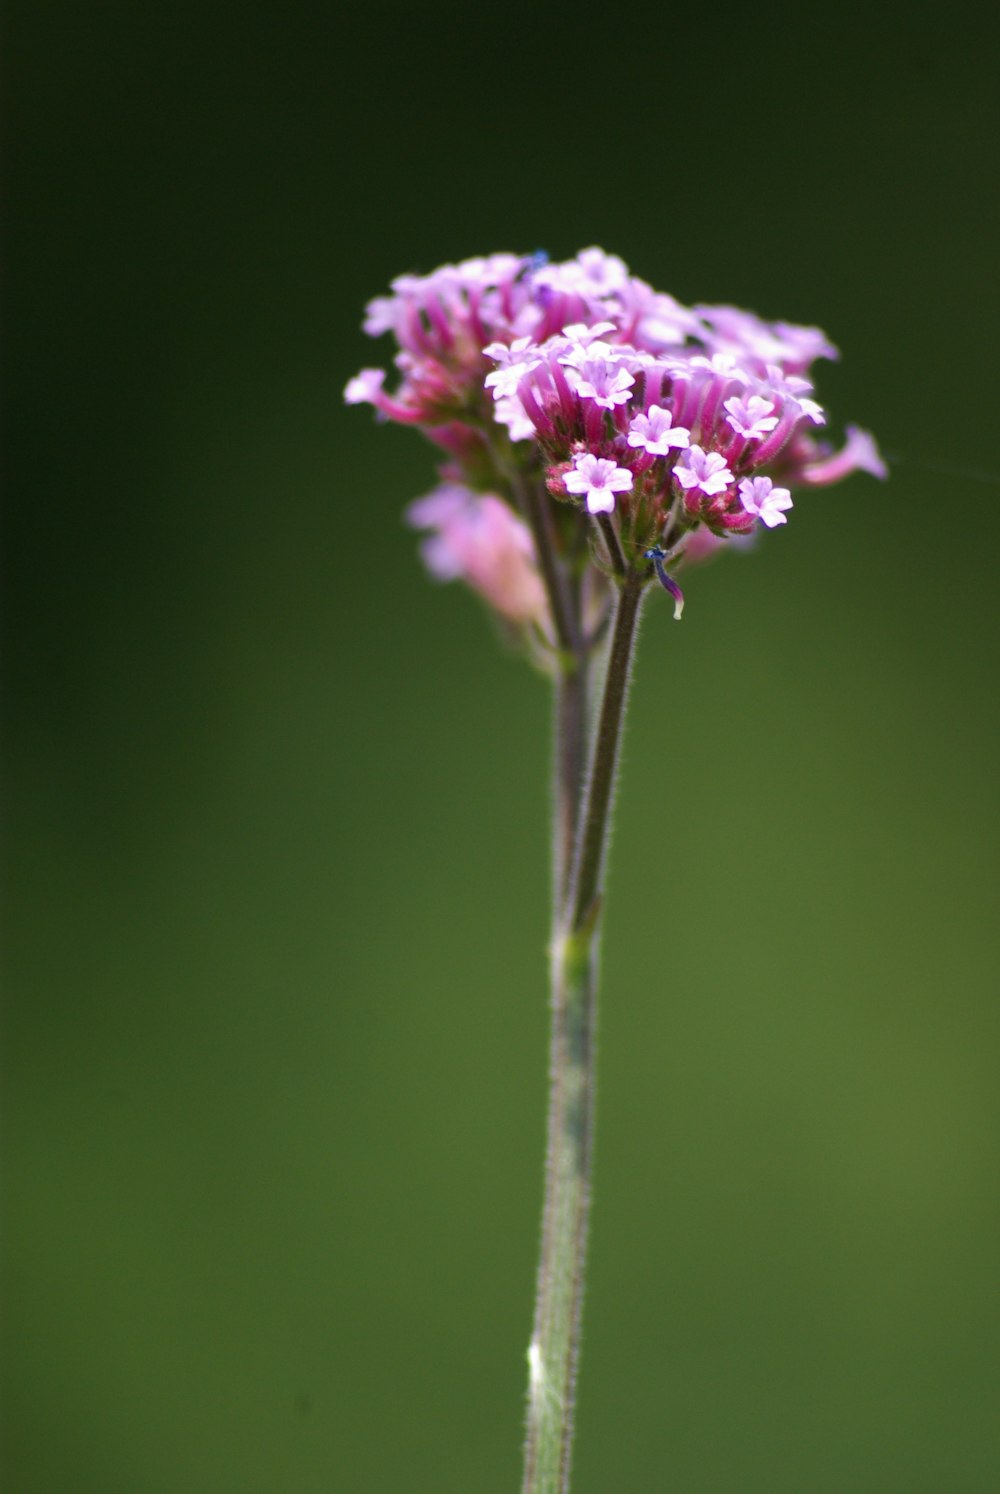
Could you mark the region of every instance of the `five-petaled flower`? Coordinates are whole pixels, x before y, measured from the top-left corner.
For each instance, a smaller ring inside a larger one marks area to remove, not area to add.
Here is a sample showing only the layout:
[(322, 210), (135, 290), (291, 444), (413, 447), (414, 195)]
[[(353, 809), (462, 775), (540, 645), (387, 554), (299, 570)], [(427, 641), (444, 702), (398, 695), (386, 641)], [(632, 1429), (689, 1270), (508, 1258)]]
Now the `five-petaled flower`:
[(586, 497), (587, 510), (593, 514), (603, 512), (610, 513), (614, 511), (616, 493), (629, 491), (633, 485), (633, 475), (628, 469), (620, 467), (613, 461), (596, 457), (589, 452), (575, 457), (574, 469), (564, 476), (564, 486), (569, 493)]
[(650, 408), (647, 414), (640, 414), (634, 417), (630, 424), (627, 440), (629, 447), (644, 448), (650, 455), (666, 455), (671, 448), (681, 449), (689, 447), (690, 432), (684, 428), (672, 426), (673, 416), (670, 410), (654, 404)]
[(775, 408), (774, 402), (759, 395), (751, 395), (747, 397), (735, 396), (725, 401), (724, 407), (727, 412), (727, 421), (738, 434), (749, 439), (759, 439), (776, 428), (778, 424), (778, 416), (772, 413)]
[(724, 493), (733, 481), (733, 475), (726, 463), (726, 458), (717, 452), (706, 452), (701, 446), (694, 444), (682, 455), (674, 469), (674, 477), (685, 490), (696, 490), (708, 497)]
[(509, 347), (502, 343), (492, 343), (484, 349), (484, 355), (496, 361), (500, 366), (485, 378), (484, 387), (492, 390), (493, 398), (498, 401), (515, 394), (519, 380), (537, 364), (538, 358), (534, 355), (532, 338), (524, 337), (513, 340)]
[(737, 487), (745, 511), (759, 518), (766, 527), (771, 528), (787, 522), (785, 511), (792, 507), (792, 498), (788, 489), (774, 486), (770, 478), (765, 475), (742, 479)]
[(619, 362), (598, 357), (585, 359), (575, 366), (572, 357), (559, 360), (568, 366), (567, 376), (579, 396), (592, 401), (596, 406), (611, 410), (628, 402), (635, 379), (625, 366)]

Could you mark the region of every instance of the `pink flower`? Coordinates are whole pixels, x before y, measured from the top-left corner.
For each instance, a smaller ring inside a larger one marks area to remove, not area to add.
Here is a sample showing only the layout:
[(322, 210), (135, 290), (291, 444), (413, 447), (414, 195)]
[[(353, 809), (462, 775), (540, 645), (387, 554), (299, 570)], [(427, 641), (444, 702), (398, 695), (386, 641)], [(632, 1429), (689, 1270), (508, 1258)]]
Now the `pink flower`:
[(494, 418), (498, 423), (507, 427), (509, 436), (512, 441), (521, 441), (531, 438), (535, 433), (535, 427), (528, 417), (520, 400), (516, 394), (497, 399), (494, 409)]
[(727, 412), (726, 420), (738, 434), (748, 439), (760, 439), (778, 425), (778, 416), (771, 413), (775, 408), (774, 402), (756, 394), (748, 397), (733, 397), (725, 401), (724, 407)]
[(682, 427), (672, 426), (672, 411), (654, 404), (646, 414), (636, 415), (631, 422), (627, 439), (628, 445), (634, 448), (643, 448), (652, 455), (666, 455), (671, 448), (683, 449), (689, 446), (690, 432)]
[[(628, 401), (635, 380), (632, 374), (619, 362), (598, 357), (584, 359), (567, 375), (579, 396), (593, 401), (599, 408), (612, 409)], [(558, 360), (572, 368), (571, 357)]]
[(375, 403), (383, 385), (386, 375), (384, 370), (373, 368), (366, 368), (349, 380), (344, 390), (344, 400), (346, 404)]
[(732, 306), (723, 305), (715, 306), (701, 305), (694, 308), (711, 329), (705, 340), (716, 349), (732, 352), (760, 363), (781, 364), (792, 371), (800, 371), (817, 358), (837, 359), (839, 353), (820, 329), (781, 322), (768, 323), (754, 314)]
[(563, 336), (573, 342), (578, 343), (586, 348), (595, 341), (604, 337), (607, 333), (616, 331), (615, 324), (609, 321), (600, 321), (591, 326), (585, 323), (575, 323), (562, 329)]
[(507, 398), (515, 394), (520, 379), (540, 362), (540, 358), (530, 337), (523, 337), (514, 340), (509, 347), (501, 343), (491, 343), (484, 350), (484, 354), (498, 364), (497, 369), (485, 377), (484, 388), (492, 389), (494, 399)]
[(615, 505), (614, 493), (629, 491), (633, 485), (633, 475), (628, 469), (620, 467), (613, 461), (596, 457), (591, 452), (575, 456), (573, 470), (567, 473), (564, 479), (565, 488), (570, 493), (586, 497), (587, 508), (590, 513), (613, 512)]
[(627, 287), (629, 277), (627, 269), (622, 260), (595, 247), (579, 251), (575, 259), (559, 264), (542, 265), (536, 274), (536, 283), (565, 294), (575, 294), (594, 300), (611, 295)]
[(723, 493), (733, 481), (733, 475), (721, 454), (716, 452), (706, 452), (698, 445), (692, 445), (681, 457), (674, 469), (674, 476), (683, 488), (688, 491), (696, 489), (708, 497)]
[(420, 551), (431, 574), (441, 581), (464, 580), (504, 617), (515, 623), (533, 622), (544, 626), (548, 616), (547, 599), (537, 570), (533, 543), (529, 530), (501, 499), (491, 494), (477, 494), (462, 484), (444, 484), (410, 505), (405, 514), (411, 526), (436, 531), (424, 540)]
[(738, 488), (744, 509), (760, 519), (766, 527), (771, 528), (787, 522), (785, 511), (793, 506), (790, 490), (774, 486), (770, 478), (763, 476), (741, 479)]
[(883, 479), (888, 476), (888, 467), (879, 452), (876, 442), (870, 433), (850, 424), (845, 430), (846, 440), (841, 452), (808, 463), (795, 473), (795, 480), (806, 485), (827, 485), (841, 480), (852, 472), (860, 470)]
[(435, 575), (461, 575), (507, 617), (539, 619), (546, 605), (527, 530), (512, 511), (483, 487), (506, 493), (512, 470), (557, 501), (574, 497), (578, 513), (559, 513), (560, 534), (578, 522), (581, 553), (588, 516), (623, 515), (626, 539), (672, 577), (672, 567), (718, 546), (753, 542), (754, 536), (784, 524), (798, 488), (832, 483), (859, 469), (883, 477), (888, 472), (871, 435), (849, 426), (843, 451), (817, 438), (826, 417), (813, 392), (810, 364), (838, 354), (819, 328), (769, 321), (731, 306), (685, 306), (631, 275), (621, 260), (594, 246), (559, 264), (541, 255), (498, 254), (442, 266), (427, 275), (400, 275), (368, 308), (366, 331), (394, 337), (396, 376), (364, 368), (344, 390), (347, 403), (371, 403), (381, 418), (415, 426), (448, 455), (441, 487), (410, 514), (432, 530), (422, 549)]

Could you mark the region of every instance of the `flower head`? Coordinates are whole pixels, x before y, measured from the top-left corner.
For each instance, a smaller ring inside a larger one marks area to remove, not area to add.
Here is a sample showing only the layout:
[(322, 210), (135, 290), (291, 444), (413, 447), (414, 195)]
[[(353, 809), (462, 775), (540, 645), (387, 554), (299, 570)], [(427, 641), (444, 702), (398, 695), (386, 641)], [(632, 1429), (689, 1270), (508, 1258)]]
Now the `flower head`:
[[(447, 453), (443, 488), (415, 508), (433, 531), (423, 550), (436, 574), (459, 573), (506, 615), (539, 616), (540, 601), (560, 569), (587, 552), (586, 532), (593, 516), (602, 516), (604, 555), (619, 568), (646, 554), (669, 578), (680, 562), (786, 522), (795, 489), (830, 484), (858, 470), (885, 477), (886, 467), (871, 436), (852, 426), (840, 451), (818, 437), (827, 415), (814, 396), (811, 364), (838, 352), (819, 328), (769, 321), (733, 306), (683, 305), (632, 275), (620, 259), (594, 246), (559, 264), (538, 255), (496, 254), (442, 266), (428, 275), (402, 275), (367, 308), (366, 331), (395, 337), (399, 380), (391, 389), (382, 369), (363, 369), (344, 390), (347, 403), (371, 403), (381, 417), (416, 426)], [(555, 562), (538, 568), (525, 520), (531, 516), (532, 532), (556, 547)], [(564, 500), (542, 523), (525, 494)], [(517, 499), (522, 518), (501, 503), (500, 492)]]

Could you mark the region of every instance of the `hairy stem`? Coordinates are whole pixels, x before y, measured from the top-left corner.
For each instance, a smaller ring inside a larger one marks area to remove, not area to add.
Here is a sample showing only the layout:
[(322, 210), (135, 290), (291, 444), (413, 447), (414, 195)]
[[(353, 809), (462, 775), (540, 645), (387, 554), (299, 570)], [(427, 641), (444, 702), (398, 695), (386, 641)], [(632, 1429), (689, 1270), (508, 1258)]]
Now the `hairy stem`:
[(575, 604), (574, 591), (567, 569), (560, 561), (550, 501), (542, 483), (526, 479), (516, 464), (508, 464), (506, 474), (517, 507), (528, 522), (532, 535), (540, 571), (547, 595), (555, 634), (566, 668), (581, 666), (583, 652), (582, 631), (578, 608)]
[(589, 663), (582, 659), (577, 666), (566, 670), (558, 668), (555, 677), (555, 732), (553, 859), (553, 908), (557, 918), (567, 898), (574, 859), (574, 843), (584, 783), (588, 720)]
[(629, 570), (620, 589), (590, 774), (576, 846), (567, 913), (569, 931), (575, 935), (596, 919), (594, 908), (600, 892), (631, 661), (646, 577)]
[[(575, 1388), (584, 1279), (594, 1119), (597, 958), (601, 885), (627, 685), (644, 579), (629, 571), (620, 590), (587, 789), (576, 827), (569, 883), (561, 893), (557, 882), (551, 969), (550, 1093), (545, 1197), (534, 1325), (529, 1352), (529, 1385), (523, 1494), (567, 1494), (569, 1487)], [(557, 732), (573, 730), (582, 744), (585, 725), (556, 710)], [(556, 762), (561, 762), (564, 743), (559, 743)]]

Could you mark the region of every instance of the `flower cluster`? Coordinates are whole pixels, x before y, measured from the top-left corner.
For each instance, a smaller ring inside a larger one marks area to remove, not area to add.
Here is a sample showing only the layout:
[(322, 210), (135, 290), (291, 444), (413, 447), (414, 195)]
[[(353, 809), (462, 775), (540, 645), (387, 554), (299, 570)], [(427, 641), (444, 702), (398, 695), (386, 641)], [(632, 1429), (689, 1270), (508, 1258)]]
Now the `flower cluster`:
[[(594, 247), (561, 264), (548, 264), (542, 256), (493, 255), (393, 281), (392, 295), (371, 302), (365, 326), (372, 335), (390, 331), (398, 342), (399, 387), (387, 392), (383, 370), (366, 368), (346, 386), (347, 402), (371, 402), (384, 418), (416, 425), (450, 455), (442, 477), (465, 485), (466, 502), (439, 506), (428, 522), (439, 531), (432, 554), (463, 555), (474, 490), (518, 491), (512, 472), (548, 491), (556, 513), (574, 508), (578, 527), (594, 517), (612, 525), (629, 560), (657, 551), (657, 573), (724, 540), (786, 523), (794, 488), (832, 483), (858, 469), (883, 477), (887, 471), (869, 434), (848, 426), (846, 445), (837, 453), (817, 435), (827, 421), (808, 375), (813, 361), (838, 355), (820, 329), (762, 319), (731, 306), (684, 306), (631, 275), (621, 260)], [(509, 592), (483, 580), (482, 567), (453, 559), (450, 573), (462, 575), (506, 616), (540, 618), (544, 610), (523, 598), (542, 595), (531, 553), (532, 535), (520, 528)], [(490, 491), (487, 525), (496, 523), (498, 498)], [(565, 536), (565, 520), (559, 517), (548, 532)], [(525, 566), (538, 588), (525, 586)]]

